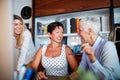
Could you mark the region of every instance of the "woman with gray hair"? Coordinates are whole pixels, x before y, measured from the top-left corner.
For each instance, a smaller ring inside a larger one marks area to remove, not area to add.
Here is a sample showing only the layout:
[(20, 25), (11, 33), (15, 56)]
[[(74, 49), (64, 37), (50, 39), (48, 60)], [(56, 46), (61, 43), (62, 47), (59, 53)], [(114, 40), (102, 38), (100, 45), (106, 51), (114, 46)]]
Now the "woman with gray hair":
[[(90, 71), (100, 80), (116, 80), (120, 79), (120, 76), (118, 75), (120, 72), (120, 68), (119, 61), (117, 53), (116, 48), (113, 42), (103, 39), (98, 35), (100, 28), (100, 24), (98, 19), (92, 18), (88, 18), (90, 19), (81, 19), (80, 22), (80, 26), (78, 34), (81, 38), (82, 42), (81, 48), (82, 46), (82, 51), (81, 51), (83, 55), (82, 54), (82, 59), (81, 61), (78, 69), (81, 68), (85, 70), (86, 71)], [(73, 75), (78, 74), (79, 71), (75, 73), (70, 76), (75, 76)]]

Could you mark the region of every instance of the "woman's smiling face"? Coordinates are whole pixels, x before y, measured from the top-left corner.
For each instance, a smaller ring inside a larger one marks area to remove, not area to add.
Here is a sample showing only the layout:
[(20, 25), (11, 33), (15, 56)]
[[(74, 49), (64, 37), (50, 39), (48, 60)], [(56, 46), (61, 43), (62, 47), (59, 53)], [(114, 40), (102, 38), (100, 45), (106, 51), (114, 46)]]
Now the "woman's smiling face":
[(60, 27), (56, 27), (50, 35), (51, 40), (56, 42), (59, 43), (62, 41), (63, 37), (63, 28), (59, 26)]
[(16, 19), (14, 21), (14, 34), (20, 34), (21, 33), (23, 28), (23, 24), (20, 20)]

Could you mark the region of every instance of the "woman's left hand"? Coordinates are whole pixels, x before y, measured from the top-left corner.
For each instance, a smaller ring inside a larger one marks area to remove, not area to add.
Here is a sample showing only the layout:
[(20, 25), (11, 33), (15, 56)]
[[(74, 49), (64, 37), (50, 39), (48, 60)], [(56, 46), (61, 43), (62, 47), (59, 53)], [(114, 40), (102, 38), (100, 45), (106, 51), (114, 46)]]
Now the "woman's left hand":
[(43, 72), (41, 71), (37, 73), (37, 79), (35, 80), (47, 79), (47, 78)]

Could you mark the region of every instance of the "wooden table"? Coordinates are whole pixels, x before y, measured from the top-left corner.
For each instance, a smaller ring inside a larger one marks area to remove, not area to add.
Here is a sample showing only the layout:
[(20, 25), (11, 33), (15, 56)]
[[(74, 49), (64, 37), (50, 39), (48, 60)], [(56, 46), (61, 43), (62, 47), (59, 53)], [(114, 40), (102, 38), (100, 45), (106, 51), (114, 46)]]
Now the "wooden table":
[[(49, 78), (46, 80), (71, 80), (66, 76), (46, 76)], [(44, 80), (46, 79), (42, 79), (40, 80)]]

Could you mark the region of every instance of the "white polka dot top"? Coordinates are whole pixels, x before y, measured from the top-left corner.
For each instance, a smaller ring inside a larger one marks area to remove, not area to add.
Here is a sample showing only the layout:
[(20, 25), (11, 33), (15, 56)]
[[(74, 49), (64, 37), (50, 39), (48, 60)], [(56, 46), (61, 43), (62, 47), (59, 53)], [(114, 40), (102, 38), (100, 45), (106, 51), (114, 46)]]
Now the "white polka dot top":
[(61, 54), (58, 56), (54, 58), (46, 57), (45, 54), (47, 47), (47, 45), (44, 45), (42, 51), (42, 65), (45, 69), (45, 71), (46, 75), (50, 75), (59, 76), (64, 76), (68, 75), (68, 63), (66, 58), (65, 49), (66, 46), (64, 44), (62, 47)]

